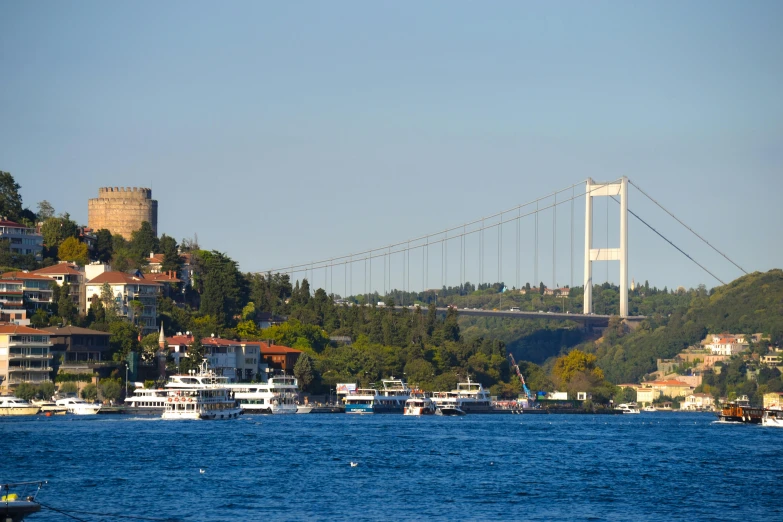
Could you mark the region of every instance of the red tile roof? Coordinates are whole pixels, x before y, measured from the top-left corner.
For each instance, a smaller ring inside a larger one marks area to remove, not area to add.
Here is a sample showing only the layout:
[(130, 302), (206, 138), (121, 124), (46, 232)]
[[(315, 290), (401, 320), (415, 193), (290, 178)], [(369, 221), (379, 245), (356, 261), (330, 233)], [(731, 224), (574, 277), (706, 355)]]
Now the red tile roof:
[(177, 335), (175, 336), (167, 337), (166, 340), (167, 343), (172, 346), (186, 345), (190, 345), (194, 340), (193, 335)]
[(240, 345), (240, 342), (221, 338), (217, 337), (211, 337), (207, 338), (203, 338), (201, 341), (202, 345), (207, 346), (235, 346)]
[(164, 283), (177, 283), (182, 281), (175, 276), (167, 273), (155, 273), (151, 274), (146, 274), (145, 278), (150, 280), (159, 282)]
[(14, 222), (10, 220), (0, 218), (0, 226), (10, 227), (29, 228), (16, 222)]
[(3, 279), (31, 280), (44, 280), (51, 281), (51, 278), (31, 272), (19, 271), (13, 271), (11, 272), (6, 272), (0, 276)]
[(83, 273), (77, 269), (77, 265), (66, 263), (61, 263), (36, 270), (31, 273), (46, 275), (44, 274), (60, 275), (83, 275)]
[(2, 324), (0, 327), (0, 334), (17, 334), (38, 335), (42, 335), (49, 336), (50, 332), (40, 330), (24, 326), (13, 324)]
[(88, 282), (91, 285), (107, 283), (112, 284), (135, 284), (151, 286), (160, 286), (160, 284), (145, 277), (137, 277), (133, 275), (122, 272), (117, 272), (113, 271), (111, 272), (103, 272)]

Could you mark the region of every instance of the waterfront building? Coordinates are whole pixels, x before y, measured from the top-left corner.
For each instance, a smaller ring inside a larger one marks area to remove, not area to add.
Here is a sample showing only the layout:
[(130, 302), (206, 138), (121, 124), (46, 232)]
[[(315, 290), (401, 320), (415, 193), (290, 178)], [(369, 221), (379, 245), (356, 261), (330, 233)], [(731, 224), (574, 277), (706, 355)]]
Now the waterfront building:
[(272, 344), (270, 341), (259, 343), (261, 357), (265, 362), (270, 370), (281, 370), (287, 374), (293, 374), (293, 368), (302, 351), (300, 350), (280, 345)]
[(0, 322), (5, 322), (23, 325), (29, 325), (29, 320), (24, 305), (23, 295), (24, 293), (22, 280), (10, 280), (0, 279)]
[(0, 217), (0, 240), (8, 240), (11, 252), (26, 255), (33, 255), (36, 260), (40, 261), (42, 257), (43, 241), (43, 236), (33, 227), (28, 227), (7, 219), (4, 217)]
[(48, 308), (52, 301), (53, 292), (51, 286), (53, 282), (51, 278), (31, 272), (25, 271), (15, 271), (3, 273), (0, 279), (8, 281), (18, 281), (22, 283), (24, 305), (30, 315), (40, 308)]
[(70, 289), (69, 294), (74, 305), (80, 314), (86, 314), (85, 291), (84, 285), (85, 275), (83, 269), (73, 263), (61, 261), (60, 263), (34, 271), (32, 273), (50, 278), (60, 286), (64, 283), (68, 283)]
[[(116, 304), (117, 313), (140, 327), (142, 334), (157, 333), (157, 294), (161, 286), (158, 282), (147, 279), (140, 271), (133, 274), (111, 271), (102, 273), (85, 283), (86, 291), (86, 300), (90, 302), (101, 297), (103, 285), (108, 283)], [(132, 301), (141, 301), (142, 307), (138, 312), (133, 309)]]
[(710, 394), (704, 393), (694, 393), (686, 396), (682, 404), (681, 409), (694, 411), (711, 410), (714, 402), (713, 398)]
[(49, 333), (51, 344), (50, 352), (55, 356), (61, 356), (63, 365), (75, 363), (99, 362), (110, 359), (107, 355), (110, 348), (109, 341), (111, 334), (95, 330), (71, 326), (62, 327), (46, 327), (40, 329)]
[(20, 325), (5, 324), (0, 326), (0, 392), (11, 392), (19, 385), (25, 382), (35, 384), (51, 381), (51, 358), (50, 349), (51, 345), (49, 332)]

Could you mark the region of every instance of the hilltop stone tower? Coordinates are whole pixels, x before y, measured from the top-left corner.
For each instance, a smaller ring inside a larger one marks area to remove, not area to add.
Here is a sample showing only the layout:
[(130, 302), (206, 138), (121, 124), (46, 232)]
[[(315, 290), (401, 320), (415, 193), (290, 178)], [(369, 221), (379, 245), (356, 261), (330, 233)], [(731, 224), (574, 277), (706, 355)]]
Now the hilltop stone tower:
[(157, 236), (158, 201), (151, 199), (151, 189), (135, 187), (101, 187), (97, 198), (88, 200), (88, 225), (92, 230), (107, 229), (114, 235), (122, 235), (125, 239), (130, 240), (132, 232), (139, 229), (143, 221), (148, 221)]

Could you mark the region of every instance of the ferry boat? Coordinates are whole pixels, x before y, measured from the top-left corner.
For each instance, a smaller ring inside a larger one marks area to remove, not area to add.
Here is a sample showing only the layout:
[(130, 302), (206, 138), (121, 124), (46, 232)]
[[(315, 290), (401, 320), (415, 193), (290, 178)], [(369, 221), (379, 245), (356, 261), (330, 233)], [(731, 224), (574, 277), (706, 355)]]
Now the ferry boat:
[(723, 407), (719, 415), (720, 422), (737, 423), (761, 424), (765, 409), (756, 407), (751, 407), (747, 396), (743, 395), (735, 400), (727, 402)]
[(239, 417), (242, 413), (227, 385), (229, 381), (227, 377), (218, 376), (208, 368), (208, 362), (204, 360), (198, 374), (194, 369), (188, 375), (172, 375), (166, 385), (167, 396), (162, 418), (166, 420), (197, 420), (234, 419)]
[(31, 404), (27, 401), (13, 396), (4, 396), (0, 398), (0, 416), (10, 416), (35, 415), (40, 409), (38, 406)]
[(490, 393), (484, 389), (481, 383), (473, 382), (468, 377), (467, 382), (458, 384), (456, 389), (449, 392), (437, 392), (433, 395), (432, 399), (439, 409), (446, 408), (450, 409), (455, 408), (467, 413), (488, 413), (493, 410)]
[(640, 414), (640, 411), (635, 403), (621, 403), (613, 409), (620, 411), (624, 414)]
[(227, 385), (234, 395), (240, 407), (244, 413), (283, 414), (297, 414), (298, 381), (295, 377), (288, 375), (271, 376), (266, 383), (233, 383)]
[(98, 413), (101, 408), (100, 404), (89, 403), (82, 399), (77, 397), (69, 397), (56, 400), (56, 406), (64, 406), (66, 411), (69, 413), (79, 415), (93, 415)]
[(126, 397), (124, 401), (125, 405), (125, 412), (129, 414), (142, 415), (161, 415), (165, 409), (167, 401), (168, 393), (165, 389), (153, 389), (137, 388), (131, 397)]
[(360, 388), (346, 396), (345, 401), (345, 412), (353, 414), (398, 413), (403, 413), (405, 408), (405, 403), (410, 397), (411, 391), (402, 379), (397, 379), (393, 378), (382, 380), (383, 389), (374, 389)]
[(406, 401), (404, 413), (405, 416), (411, 416), (434, 415), (437, 409), (433, 401), (423, 393), (414, 390), (412, 393), (410, 398)]

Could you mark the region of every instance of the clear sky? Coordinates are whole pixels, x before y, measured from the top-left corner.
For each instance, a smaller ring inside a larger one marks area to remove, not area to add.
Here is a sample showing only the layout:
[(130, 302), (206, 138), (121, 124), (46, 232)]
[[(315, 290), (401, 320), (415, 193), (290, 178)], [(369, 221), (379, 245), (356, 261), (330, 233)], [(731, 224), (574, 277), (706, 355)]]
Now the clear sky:
[[(83, 224), (87, 223), (87, 202), (103, 186), (149, 186), (159, 203), (159, 230), (179, 239), (197, 234), (202, 247), (227, 252), (247, 272), (343, 255), (442, 230), (531, 200), (590, 177), (607, 181), (626, 175), (750, 272), (782, 266), (783, 194), (783, 4), (778, 1), (663, 1), (651, 2), (184, 2), (1, 2), (0, 13), (0, 169), (11, 172), (21, 185), (25, 204), (32, 209), (44, 198)], [(716, 286), (717, 282), (632, 218), (629, 277), (661, 286)], [(570, 205), (558, 209), (556, 275), (553, 271), (551, 212), (540, 216), (539, 280), (562, 284), (581, 284), (584, 206), (575, 204), (575, 258), (570, 259)], [(726, 282), (742, 272), (695, 240), (632, 188), (629, 206)], [(528, 217), (521, 224), (521, 282), (533, 282), (534, 224)], [(509, 285), (516, 284), (514, 223), (503, 229), (502, 276)], [(485, 237), (485, 281), (497, 280), (497, 234)], [(596, 200), (596, 243), (607, 244), (606, 199)], [(449, 244), (448, 285), (458, 284), (459, 242)], [(440, 248), (431, 251), (428, 287), (441, 286)], [(470, 281), (478, 281), (478, 252), (471, 237), (465, 270)], [(411, 288), (422, 288), (421, 251), (411, 254)], [(402, 261), (392, 261), (391, 286), (402, 287)], [(373, 284), (382, 290), (382, 259), (373, 264)], [(609, 234), (616, 236), (618, 206), (611, 201)], [(354, 268), (353, 292), (361, 291), (361, 265)], [(343, 294), (343, 276), (335, 271), (334, 290)], [(596, 267), (596, 281), (606, 280), (606, 267)], [(617, 266), (610, 266), (609, 280), (618, 281)], [(323, 287), (324, 273), (317, 273), (315, 284)]]

